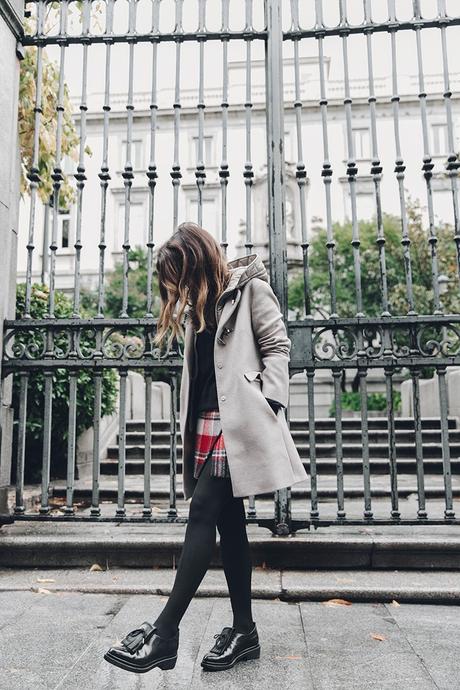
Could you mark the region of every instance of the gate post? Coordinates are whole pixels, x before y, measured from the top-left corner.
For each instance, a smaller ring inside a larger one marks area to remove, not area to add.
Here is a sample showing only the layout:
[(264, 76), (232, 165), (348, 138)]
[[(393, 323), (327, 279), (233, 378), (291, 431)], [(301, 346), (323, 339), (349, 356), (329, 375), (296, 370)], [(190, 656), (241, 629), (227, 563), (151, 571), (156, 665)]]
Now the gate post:
[(16, 285), (16, 258), (19, 202), (19, 155), (17, 117), (19, 74), (19, 64), (17, 44), (22, 34), (23, 1), (19, 0), (0, 0), (0, 119), (1, 123), (0, 134), (0, 274), (1, 278), (0, 297), (0, 326), (2, 335), (0, 337), (0, 519), (8, 513), (7, 497), (11, 471), (11, 452), (13, 412), (11, 405), (12, 377), (2, 379), (3, 333), (4, 318), (14, 318)]
[[(265, 0), (265, 19), (267, 34), (265, 45), (266, 113), (268, 205), (270, 282), (279, 301), (282, 314), (286, 324), (288, 316), (286, 226), (285, 228), (284, 143), (284, 103), (282, 50), (283, 44), (282, 31), (281, 0)], [(275, 515), (276, 533), (281, 536), (291, 533), (291, 502), (289, 489), (277, 490), (275, 497)]]

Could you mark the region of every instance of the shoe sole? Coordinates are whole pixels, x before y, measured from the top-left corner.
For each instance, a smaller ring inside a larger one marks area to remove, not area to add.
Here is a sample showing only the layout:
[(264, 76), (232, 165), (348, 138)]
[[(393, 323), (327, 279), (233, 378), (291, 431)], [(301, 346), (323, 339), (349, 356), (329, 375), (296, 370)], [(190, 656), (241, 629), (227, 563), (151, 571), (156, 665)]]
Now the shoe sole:
[(104, 659), (110, 663), (124, 670), (136, 673), (145, 673), (157, 667), (163, 670), (169, 670), (175, 667), (177, 660), (177, 655), (159, 660), (148, 666), (139, 667), (126, 661), (123, 661), (116, 657), (111, 655), (108, 652), (104, 654)]
[(260, 658), (260, 645), (255, 646), (241, 652), (237, 657), (235, 657), (231, 663), (225, 665), (221, 664), (215, 664), (212, 662), (202, 662), (201, 665), (204, 670), (211, 671), (215, 671), (226, 670), (232, 668), (236, 663), (240, 661), (253, 660)]

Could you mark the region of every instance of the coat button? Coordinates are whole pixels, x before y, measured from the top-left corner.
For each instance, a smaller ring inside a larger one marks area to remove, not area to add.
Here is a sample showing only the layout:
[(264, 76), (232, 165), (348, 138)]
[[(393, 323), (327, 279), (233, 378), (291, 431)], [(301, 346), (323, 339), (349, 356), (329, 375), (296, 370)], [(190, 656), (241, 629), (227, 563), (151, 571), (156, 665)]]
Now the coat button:
[(222, 368), (223, 365), (222, 362), (218, 362), (217, 364), (218, 368)]
[(226, 400), (226, 396), (224, 395), (223, 394), (220, 398), (221, 401), (225, 401)]

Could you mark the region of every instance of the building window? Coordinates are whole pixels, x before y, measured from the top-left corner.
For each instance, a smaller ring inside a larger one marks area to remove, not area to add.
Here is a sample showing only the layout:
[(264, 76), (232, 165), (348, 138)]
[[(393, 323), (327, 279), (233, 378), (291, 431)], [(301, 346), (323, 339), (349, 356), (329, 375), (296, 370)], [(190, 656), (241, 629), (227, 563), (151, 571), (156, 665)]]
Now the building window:
[(368, 128), (353, 128), (353, 140), (355, 155), (356, 159), (370, 159), (370, 133)]
[[(129, 226), (129, 244), (132, 249), (138, 246), (146, 247), (147, 235), (146, 204), (142, 201), (132, 201), (130, 205)], [(121, 252), (124, 239), (125, 225), (125, 204), (121, 203), (118, 207), (118, 216), (116, 245), (115, 250)]]
[(70, 212), (67, 210), (63, 211), (60, 211), (58, 217), (58, 237), (57, 239), (58, 247), (66, 249), (70, 248), (70, 235), (71, 225)]
[[(202, 227), (217, 239), (219, 235), (218, 230), (218, 216), (217, 218), (218, 208), (217, 199), (211, 198), (204, 198), (202, 201)], [(188, 209), (188, 217), (195, 222), (198, 222), (198, 201), (195, 197), (189, 200)]]
[[(144, 148), (142, 139), (135, 139), (131, 141), (131, 164), (134, 170), (144, 170)], [(121, 149), (121, 153), (120, 166), (122, 170), (124, 168), (127, 160), (127, 140), (122, 140)]]
[[(214, 137), (211, 135), (205, 135), (202, 140), (203, 142), (203, 162), (206, 168), (215, 166), (214, 149)], [(199, 136), (192, 136), (191, 141), (192, 143), (190, 155), (190, 162), (192, 167), (196, 165), (199, 159)]]
[(448, 147), (447, 131), (447, 127), (445, 123), (441, 123), (437, 124), (432, 124), (432, 149), (433, 155), (446, 155)]

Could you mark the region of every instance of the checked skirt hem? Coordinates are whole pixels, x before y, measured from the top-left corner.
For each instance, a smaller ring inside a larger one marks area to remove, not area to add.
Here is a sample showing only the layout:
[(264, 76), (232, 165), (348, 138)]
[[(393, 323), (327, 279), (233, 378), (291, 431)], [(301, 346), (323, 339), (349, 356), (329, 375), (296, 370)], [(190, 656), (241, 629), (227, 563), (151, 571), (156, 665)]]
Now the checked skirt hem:
[(218, 409), (215, 410), (206, 410), (199, 413), (197, 418), (196, 427), (194, 458), (194, 478), (198, 479), (201, 470), (207, 460), (211, 461), (211, 476), (222, 478), (229, 478), (230, 474), (225, 446), (220, 421), (220, 413)]

